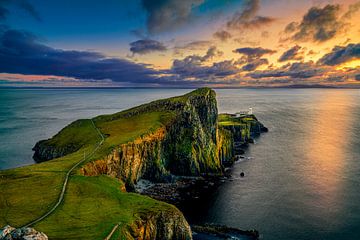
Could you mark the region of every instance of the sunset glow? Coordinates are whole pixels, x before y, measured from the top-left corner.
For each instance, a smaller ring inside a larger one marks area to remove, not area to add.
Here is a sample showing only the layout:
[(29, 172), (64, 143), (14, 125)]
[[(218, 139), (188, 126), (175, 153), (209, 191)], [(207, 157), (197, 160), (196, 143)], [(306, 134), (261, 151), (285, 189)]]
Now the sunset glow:
[(2, 85), (32, 84), (65, 86), (69, 85), (90, 86), (140, 86), (186, 87), (205, 86), (242, 87), (246, 86), (255, 87), (289, 86), (296, 85), (306, 86), (319, 85), (328, 86), (357, 87), (360, 80), (360, 1), (354, 0), (287, 1), (283, 0), (248, 0), (236, 1), (200, 0), (178, 1), (174, 0), (158, 1), (143, 0), (139, 1), (129, 1), (128, 5), (120, 1), (110, 1), (108, 5), (81, 1), (74, 2), (29, 0), (28, 4), (32, 8), (25, 8), (20, 4), (5, 1), (0, 4), (0, 55), (0, 77)]

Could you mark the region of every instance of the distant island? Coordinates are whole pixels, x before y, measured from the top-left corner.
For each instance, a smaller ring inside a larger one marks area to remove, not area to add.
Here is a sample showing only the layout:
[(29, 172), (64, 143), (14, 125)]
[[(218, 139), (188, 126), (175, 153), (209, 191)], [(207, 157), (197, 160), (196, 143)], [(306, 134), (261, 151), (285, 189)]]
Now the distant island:
[[(37, 239), (105, 239), (192, 239), (192, 231), (182, 212), (172, 204), (173, 194), (168, 198), (156, 195), (156, 191), (145, 190), (139, 194), (139, 182), (145, 180), (154, 183), (173, 183), (187, 176), (206, 178), (224, 176), (226, 167), (232, 165), (243, 152), (243, 146), (253, 142), (253, 138), (268, 130), (252, 113), (232, 114), (218, 114), (215, 90), (207, 88), (200, 88), (185, 95), (156, 101), (110, 115), (103, 115), (90, 119), (81, 119), (71, 123), (50, 139), (39, 141), (34, 147), (34, 159), (40, 164), (0, 171), (0, 227), (4, 227), (0, 233), (0, 239), (16, 239), (13, 235), (30, 235)], [(237, 230), (208, 226), (196, 226), (193, 230), (213, 233), (220, 232), (225, 235), (227, 231)], [(240, 231), (236, 233), (257, 237), (257, 231)]]

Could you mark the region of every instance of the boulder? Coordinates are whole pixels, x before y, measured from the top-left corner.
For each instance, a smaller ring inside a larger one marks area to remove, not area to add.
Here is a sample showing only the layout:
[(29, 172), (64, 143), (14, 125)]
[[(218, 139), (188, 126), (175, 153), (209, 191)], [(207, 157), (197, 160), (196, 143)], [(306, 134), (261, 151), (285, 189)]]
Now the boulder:
[(48, 240), (48, 238), (44, 233), (36, 231), (35, 229), (27, 227), (19, 228), (17, 229), (8, 225), (1, 229), (0, 230), (0, 240)]

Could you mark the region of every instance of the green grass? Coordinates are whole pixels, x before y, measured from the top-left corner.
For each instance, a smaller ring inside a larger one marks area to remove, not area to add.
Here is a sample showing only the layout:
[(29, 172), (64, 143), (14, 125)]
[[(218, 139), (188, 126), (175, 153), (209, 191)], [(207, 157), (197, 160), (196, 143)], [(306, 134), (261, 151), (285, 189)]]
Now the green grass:
[(172, 112), (165, 111), (163, 112), (153, 112), (145, 113), (133, 116), (128, 118), (124, 118), (116, 119), (111, 121), (101, 120), (96, 121), (96, 125), (102, 133), (106, 135), (105, 147), (101, 148), (101, 150), (97, 152), (101, 154), (107, 155), (112, 148), (121, 144), (133, 141), (137, 138), (144, 136), (150, 133), (154, 132), (161, 127), (167, 125), (176, 115)]
[(36, 225), (35, 228), (45, 232), (51, 239), (104, 239), (110, 232), (115, 224), (120, 223), (120, 229), (132, 225), (142, 212), (154, 212), (175, 209), (171, 205), (157, 201), (141, 195), (121, 192), (121, 183), (107, 176), (88, 177), (82, 176), (74, 176), (71, 181), (64, 202), (58, 210), (44, 221)]
[[(37, 230), (45, 232), (51, 239), (103, 239), (111, 230), (115, 224), (122, 223), (116, 233), (119, 238), (112, 239), (121, 239), (121, 232), (138, 218), (139, 213), (151, 211), (161, 211), (175, 208), (172, 206), (141, 195), (120, 192), (123, 183), (118, 180), (105, 176), (89, 177), (74, 175), (70, 179), (64, 201), (56, 211), (41, 222), (34, 226)], [(63, 180), (67, 170), (76, 163), (83, 158), (83, 151), (89, 153), (93, 150), (100, 138), (92, 126), (92, 133), (86, 131), (89, 143), (76, 152), (57, 159), (42, 163), (0, 172), (0, 226), (9, 225), (20, 227), (41, 216), (51, 208), (57, 200), (62, 187)], [(153, 131), (172, 120), (175, 114), (167, 112), (153, 112), (134, 116), (126, 119), (118, 119), (110, 122), (98, 121), (96, 124), (107, 137), (103, 145), (89, 160), (98, 159), (108, 152), (114, 145), (128, 142)], [(55, 136), (63, 138), (65, 133), (70, 136), (75, 130), (71, 124), (69, 129)], [(76, 141), (81, 138), (77, 136)]]
[[(14, 169), (2, 171), (0, 173), (0, 226), (8, 224), (15, 226), (22, 226), (39, 217), (49, 210), (57, 200), (62, 187), (63, 181), (66, 173), (68, 169), (81, 159), (83, 158), (83, 151), (79, 151), (65, 156), (65, 157), (42, 163)], [(86, 150), (89, 152), (94, 148), (89, 146), (86, 148), (81, 149)]]
[[(123, 239), (123, 234), (127, 227), (139, 218), (140, 214), (167, 210), (173, 211), (176, 207), (140, 195), (121, 192), (123, 182), (106, 176), (89, 177), (79, 175), (75, 170), (69, 180), (64, 200), (55, 212), (34, 226), (37, 230), (45, 232), (52, 239), (102, 239), (109, 234), (115, 224), (120, 223), (120, 226), (112, 239)], [(84, 152), (88, 154), (97, 146), (101, 138), (88, 118), (71, 123), (52, 138), (43, 143), (53, 146), (64, 148), (72, 144), (74, 152), (62, 157), (38, 164), (4, 171), (0, 171), (0, 227), (8, 224), (18, 228), (38, 218), (48, 211), (57, 201), (60, 193), (66, 172), (75, 164), (83, 159)], [(128, 110), (110, 115), (103, 115), (92, 119), (105, 137), (105, 141), (98, 150), (87, 161), (104, 158), (115, 146), (132, 141), (155, 131), (161, 127), (171, 123), (177, 115), (177, 111), (170, 111), (164, 107), (157, 107), (165, 103), (183, 104), (187, 99), (205, 94), (215, 94), (210, 89), (204, 88), (183, 96), (157, 101)]]
[[(45, 232), (52, 239), (103, 239), (117, 223), (122, 223), (116, 233), (120, 237), (125, 228), (138, 218), (137, 214), (149, 211), (157, 211), (174, 208), (172, 206), (141, 195), (120, 192), (122, 181), (105, 176), (91, 177), (80, 176), (74, 173), (70, 178), (64, 201), (53, 214), (34, 226), (37, 230)], [(47, 142), (47, 144), (65, 146), (69, 144), (80, 145), (80, 149), (63, 157), (42, 163), (0, 172), (0, 226), (9, 225), (20, 227), (43, 215), (55, 204), (60, 193), (65, 175), (68, 169), (83, 158), (83, 152), (90, 153), (101, 139), (89, 120), (78, 120), (65, 128)], [(173, 112), (163, 111), (138, 114), (127, 118), (95, 118), (95, 124), (106, 137), (105, 141), (99, 149), (88, 161), (102, 158), (108, 154), (114, 146), (132, 141), (137, 138), (152, 132), (169, 123), (177, 114)]]
[(66, 149), (66, 154), (77, 151), (83, 147), (90, 145), (96, 144), (99, 138), (98, 134), (94, 129), (93, 125), (90, 119), (81, 119), (73, 122), (64, 128), (58, 133), (50, 139), (43, 141), (41, 141), (40, 145), (52, 146), (58, 149)]
[(249, 124), (253, 123), (257, 121), (254, 115), (248, 115), (237, 117), (233, 117), (232, 115), (228, 114), (219, 114), (218, 118), (218, 122), (219, 126), (242, 126), (246, 127)]

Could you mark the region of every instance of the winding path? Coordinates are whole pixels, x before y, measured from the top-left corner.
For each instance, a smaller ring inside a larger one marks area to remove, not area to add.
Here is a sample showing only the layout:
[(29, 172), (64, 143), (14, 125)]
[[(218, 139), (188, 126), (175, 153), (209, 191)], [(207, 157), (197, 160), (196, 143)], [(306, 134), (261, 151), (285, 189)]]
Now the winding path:
[(115, 232), (119, 226), (119, 224), (116, 224), (113, 228), (112, 230), (109, 234), (104, 240), (110, 240), (112, 236)]
[(84, 162), (96, 152), (105, 140), (104, 136), (102, 135), (100, 131), (96, 126), (92, 119), (90, 119), (93, 126), (101, 138), (101, 140), (97, 145), (93, 151), (81, 160), (75, 164), (70, 168), (66, 174), (62, 188), (62, 190), (60, 194), (57, 202), (50, 210), (40, 217), (22, 227), (29, 227), (41, 221), (54, 212), (61, 203), (63, 201), (66, 189), (69, 179), (70, 175), (74, 169)]

